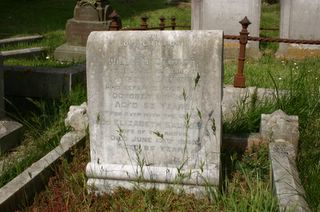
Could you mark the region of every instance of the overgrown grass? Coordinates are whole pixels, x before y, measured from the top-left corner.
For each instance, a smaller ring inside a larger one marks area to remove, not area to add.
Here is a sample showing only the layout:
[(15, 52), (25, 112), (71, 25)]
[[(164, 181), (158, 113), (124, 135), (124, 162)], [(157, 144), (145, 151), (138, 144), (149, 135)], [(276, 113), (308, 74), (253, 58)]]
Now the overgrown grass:
[[(0, 12), (3, 16), (0, 20), (0, 38), (3, 38), (22, 35), (41, 34), (45, 36), (44, 40), (31, 44), (22, 44), (20, 47), (42, 46), (48, 49), (48, 56), (52, 59), (53, 50), (65, 41), (64, 34), (66, 20), (72, 17), (73, 13), (73, 9), (75, 1), (71, 0), (56, 0), (52, 1), (30, 0), (20, 0), (16, 1), (2, 0), (0, 3)], [(33, 59), (23, 61), (17, 60), (9, 60), (5, 61), (6, 64), (25, 65), (33, 65)], [(42, 61), (37, 65), (46, 66), (54, 65), (59, 63), (53, 60), (47, 60), (46, 55), (40, 59)], [(4, 49), (8, 49), (6, 46)], [(0, 51), (3, 51), (2, 47)]]
[[(224, 124), (224, 130), (227, 132), (239, 133), (252, 132), (258, 132), (261, 113), (269, 114), (280, 108), (290, 115), (295, 115), (299, 116), (300, 144), (299, 148), (298, 165), (300, 175), (302, 182), (307, 194), (307, 201), (314, 210), (320, 210), (320, 198), (319, 200), (320, 191), (319, 187), (320, 183), (320, 135), (319, 131), (320, 123), (320, 88), (319, 84), (320, 74), (320, 58), (311, 58), (300, 61), (282, 61), (267, 57), (265, 57), (255, 63), (251, 64), (246, 64), (246, 76), (248, 76), (248, 84), (261, 87), (265, 84), (265, 87), (275, 88), (278, 91), (283, 88), (287, 91), (287, 95), (275, 97), (275, 101), (268, 101), (263, 103), (253, 98), (250, 104), (245, 106), (240, 103), (237, 112), (233, 118)], [(276, 72), (282, 68), (282, 72)]]
[[(225, 124), (225, 132), (257, 132), (261, 113), (270, 113), (280, 108), (289, 114), (298, 115), (300, 120), (300, 142), (298, 164), (301, 178), (307, 194), (307, 199), (311, 207), (315, 210), (320, 210), (320, 160), (320, 132), (319, 79), (320, 59), (309, 59), (298, 61), (277, 60), (272, 55), (277, 48), (277, 44), (260, 43), (260, 47), (265, 55), (259, 61), (247, 60), (246, 68), (247, 85), (289, 90), (288, 96), (263, 104), (255, 102), (247, 107), (240, 107), (238, 113), (233, 120)], [(270, 193), (270, 182), (264, 178), (255, 176), (261, 176), (260, 170), (255, 170), (265, 166), (253, 160), (251, 165), (245, 164), (233, 169), (224, 191), (217, 199), (217, 204), (212, 204), (209, 199), (202, 200), (201, 204), (186, 194), (174, 194), (169, 190), (163, 192), (150, 190), (129, 191), (121, 189), (112, 196), (107, 196), (101, 199), (106, 201), (98, 203), (97, 197), (88, 195), (86, 191), (86, 179), (83, 172), (87, 159), (80, 159), (84, 167), (71, 168), (72, 174), (66, 167), (61, 169), (62, 174), (52, 180), (53, 190), (47, 190), (47, 197), (40, 200), (40, 209), (46, 202), (48, 207), (71, 207), (71, 199), (78, 203), (72, 206), (81, 209), (85, 209), (93, 205), (97, 210), (101, 208), (114, 209), (130, 209), (143, 210), (147, 206), (155, 210), (161, 206), (166, 205), (163, 209), (174, 210), (182, 209), (191, 210), (199, 208), (205, 210), (236, 210), (240, 208), (245, 211), (249, 210), (252, 205), (257, 206), (256, 211), (275, 210), (274, 201)], [(27, 47), (41, 44), (49, 49), (48, 54), (41, 58), (24, 60), (7, 60), (5, 64), (45, 66), (64, 66), (52, 59), (53, 50), (64, 42), (64, 32), (66, 20), (71, 17), (75, 1), (71, 0), (42, 1), (38, 0), (21, 0), (17, 1), (1, 0), (0, 5), (0, 11), (4, 18), (0, 20), (0, 38), (24, 34), (40, 33), (46, 36), (44, 40), (34, 44), (22, 44), (17, 47)], [(179, 24), (190, 23), (190, 8), (179, 8), (165, 4), (165, 0), (150, 1), (144, 0), (139, 0), (132, 4), (128, 4), (115, 0), (111, 0), (111, 4), (116, 8), (123, 21), (123, 26), (139, 26), (141, 16), (146, 15), (150, 17), (149, 25), (159, 25), (158, 16), (163, 15), (167, 18), (175, 15)], [(67, 104), (79, 102), (66, 99), (64, 107), (57, 103), (55, 109), (48, 109), (52, 116), (45, 115), (38, 117), (42, 125), (25, 137), (40, 144), (38, 153), (33, 153), (27, 161), (9, 171), (7, 176), (0, 180), (2, 184), (33, 160), (43, 154), (42, 150), (48, 146), (48, 141), (57, 144), (59, 137), (66, 130), (62, 125), (62, 121), (66, 113)], [(279, 4), (271, 5), (263, 4), (262, 27), (267, 28), (279, 28)], [(225, 84), (231, 84), (236, 67), (235, 62), (226, 62), (225, 67)], [(277, 37), (279, 31), (262, 31), (260, 36)], [(75, 155), (81, 157), (88, 157), (86, 152)], [(63, 177), (64, 182), (53, 184)], [(130, 197), (129, 202), (125, 201), (124, 197)], [(240, 160), (234, 159), (236, 165)], [(3, 47), (7, 49), (13, 47)], [(50, 59), (45, 59), (47, 55)], [(56, 204), (56, 200), (61, 202)], [(63, 189), (59, 187), (67, 187)]]
[(184, 6), (179, 6), (177, 7), (172, 5), (168, 5), (166, 0), (162, 0), (154, 1), (150, 2), (149, 0), (140, 0), (133, 4), (125, 4), (120, 2), (116, 0), (112, 0), (111, 3), (120, 15), (123, 22), (123, 27), (139, 27), (141, 23), (141, 17), (144, 16), (150, 17), (148, 21), (149, 26), (159, 26), (159, 17), (163, 15), (166, 19), (167, 26), (171, 23), (170, 18), (174, 15), (176, 18), (176, 22), (180, 25), (190, 25), (191, 21), (191, 8)]
[[(260, 32), (260, 36), (263, 37), (279, 37), (279, 31), (280, 15), (279, 10), (280, 12), (280, 4), (276, 4), (270, 5), (263, 3), (262, 7), (261, 22), (261, 28), (262, 28), (266, 29), (261, 31)], [(260, 47), (262, 51), (266, 54), (271, 54), (275, 53), (278, 48), (279, 44), (277, 43), (272, 43), (260, 42)], [(270, 30), (265, 30), (267, 29), (269, 29)]]
[(23, 113), (24, 114), (13, 115), (14, 118), (24, 125), (25, 129), (24, 139), (23, 137), (22, 145), (15, 150), (15, 154), (9, 153), (5, 155), (1, 156), (1, 160), (6, 161), (0, 174), (0, 188), (23, 171), (34, 162), (38, 160), (59, 144), (60, 139), (67, 129), (65, 128), (64, 121), (65, 117), (70, 105), (79, 104), (85, 101), (85, 95), (84, 88), (78, 87), (70, 95), (62, 97), (59, 101), (42, 101), (29, 99), (36, 109), (36, 110)]
[(112, 195), (108, 194), (97, 196), (88, 192), (86, 183), (87, 179), (84, 172), (85, 167), (89, 160), (89, 148), (87, 142), (87, 148), (75, 151), (73, 162), (70, 164), (65, 161), (58, 169), (55, 176), (51, 178), (47, 188), (44, 192), (38, 194), (32, 206), (28, 207), (25, 211), (53, 211), (57, 210), (62, 211), (66, 210), (83, 211), (278, 211), (276, 200), (271, 193), (271, 182), (268, 176), (269, 171), (268, 156), (267, 152), (265, 148), (252, 152), (248, 152), (241, 158), (237, 158), (233, 155), (231, 165), (226, 171), (230, 177), (226, 180), (224, 188), (222, 192), (209, 192), (209, 195), (200, 198), (196, 198), (192, 195), (183, 192), (179, 193), (170, 188), (163, 191), (152, 189), (135, 189), (132, 191), (122, 188), (118, 188)]
[[(301, 74), (305, 74), (313, 71), (314, 72), (318, 66), (319, 59), (307, 59), (303, 61), (283, 60), (278, 60), (273, 57), (266, 55), (260, 59), (256, 61), (248, 59), (245, 65), (246, 87), (255, 86), (263, 88), (275, 88), (275, 84), (278, 89), (286, 89), (290, 87), (293, 81), (297, 76)], [(237, 69), (237, 64), (232, 61), (226, 61), (225, 64), (225, 73), (224, 84), (233, 84), (233, 80), (235, 72)], [(315, 65), (315, 67), (312, 66)]]

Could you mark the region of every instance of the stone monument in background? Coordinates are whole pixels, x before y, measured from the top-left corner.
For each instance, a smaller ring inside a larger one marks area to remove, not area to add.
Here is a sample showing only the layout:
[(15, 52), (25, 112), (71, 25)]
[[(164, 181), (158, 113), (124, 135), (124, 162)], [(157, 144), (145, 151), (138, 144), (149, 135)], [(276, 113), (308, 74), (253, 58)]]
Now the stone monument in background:
[[(252, 24), (251, 24), (248, 30), (250, 32), (250, 36), (254, 36), (259, 37), (260, 27), (261, 5), (261, 0), (192, 0), (192, 30), (223, 30), (225, 34), (238, 35), (241, 30), (241, 26), (239, 23), (246, 15)], [(230, 59), (235, 59), (238, 57), (239, 49), (239, 41), (226, 40), (224, 46), (224, 50), (225, 58)], [(255, 58), (259, 58), (261, 54), (259, 50), (259, 42), (255, 42), (251, 41), (253, 42), (248, 42), (246, 53), (247, 57)]]
[(206, 186), (218, 186), (220, 177), (220, 149), (222, 133), (222, 118), (221, 111), (223, 72), (223, 31), (204, 30), (202, 31), (152, 31), (92, 32), (88, 38), (87, 51), (87, 75), (88, 109), (91, 159), (86, 169), (89, 186), (94, 186), (99, 192), (109, 192), (118, 186), (132, 188), (137, 185), (161, 189), (171, 185), (178, 188), (182, 188), (191, 193), (200, 193), (205, 190)]
[[(320, 20), (320, 0), (314, 0), (310, 1), (304, 0), (281, 0), (281, 9), (280, 32), (280, 37), (283, 38), (295, 39), (316, 40), (320, 40), (320, 30), (319, 26)], [(290, 44), (280, 43), (279, 48), (277, 55), (279, 57), (291, 58), (300, 59), (310, 56), (320, 56), (320, 49), (319, 45), (294, 44)]]
[(87, 39), (91, 31), (101, 31), (108, 30), (110, 22), (109, 16), (112, 11), (112, 9), (107, 0), (78, 0), (76, 5), (74, 9), (74, 13), (73, 17), (67, 21), (66, 28), (66, 43), (62, 45), (55, 50), (54, 55), (55, 59), (61, 61), (85, 61), (86, 45)]

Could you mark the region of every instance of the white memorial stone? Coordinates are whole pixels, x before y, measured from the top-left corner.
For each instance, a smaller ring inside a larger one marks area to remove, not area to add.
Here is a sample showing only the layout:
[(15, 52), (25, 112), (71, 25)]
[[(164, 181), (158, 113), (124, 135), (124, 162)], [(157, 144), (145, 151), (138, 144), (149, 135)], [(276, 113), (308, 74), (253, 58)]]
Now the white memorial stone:
[(131, 188), (138, 184), (145, 187), (165, 188), (169, 184), (193, 193), (201, 193), (207, 185), (218, 185), (220, 173), (221, 116), (223, 48), (223, 31), (213, 31), (166, 31), (158, 32), (154, 31), (134, 32), (94, 32), (90, 34), (87, 46), (87, 70), (88, 108), (91, 160), (87, 167), (88, 185), (96, 188), (98, 192), (109, 192), (117, 186)]
[[(234, 35), (238, 35), (242, 28), (242, 27), (239, 23), (246, 15), (252, 24), (250, 24), (248, 30), (251, 36), (259, 36), (260, 28), (261, 4), (261, 0), (192, 0), (192, 30), (223, 30), (225, 34)], [(225, 57), (234, 59), (238, 57), (239, 41), (226, 40), (224, 44), (225, 48)], [(247, 57), (257, 58), (261, 56), (259, 49), (259, 42), (248, 42), (247, 49)]]
[[(320, 22), (320, 0), (281, 0), (280, 37), (282, 38), (297, 39), (316, 40), (320, 40), (320, 28), (318, 27)], [(309, 56), (320, 56), (320, 49), (319, 45), (294, 44), (290, 44), (280, 43), (279, 48), (277, 55), (279, 57), (293, 58), (300, 59)]]
[(74, 131), (84, 131), (87, 129), (88, 125), (87, 106), (86, 102), (85, 102), (79, 106), (70, 106), (69, 111), (65, 120), (65, 126), (68, 127), (70, 126)]

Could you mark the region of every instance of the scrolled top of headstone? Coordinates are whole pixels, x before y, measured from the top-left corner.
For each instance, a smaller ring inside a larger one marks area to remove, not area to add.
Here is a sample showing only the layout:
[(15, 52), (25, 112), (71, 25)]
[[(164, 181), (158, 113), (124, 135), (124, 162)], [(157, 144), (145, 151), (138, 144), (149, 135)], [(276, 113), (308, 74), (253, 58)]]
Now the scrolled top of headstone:
[(261, 137), (266, 141), (270, 142), (274, 142), (278, 139), (284, 140), (289, 143), (290, 143), (294, 146), (296, 150), (298, 149), (299, 133), (299, 127), (298, 116), (290, 116), (286, 114), (286, 113), (279, 109), (280, 110), (278, 110), (271, 114), (262, 114), (261, 116), (261, 120), (260, 129)]

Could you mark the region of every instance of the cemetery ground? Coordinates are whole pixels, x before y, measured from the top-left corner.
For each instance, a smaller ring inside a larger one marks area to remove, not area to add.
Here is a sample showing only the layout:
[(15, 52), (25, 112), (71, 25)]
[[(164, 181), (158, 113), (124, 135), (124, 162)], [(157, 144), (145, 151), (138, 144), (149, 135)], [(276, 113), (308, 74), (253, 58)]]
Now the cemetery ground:
[[(263, 147), (243, 154), (227, 148), (223, 149), (223, 168), (224, 181), (221, 194), (208, 190), (208, 196), (203, 199), (197, 199), (190, 195), (184, 193), (176, 194), (171, 190), (160, 191), (139, 189), (132, 191), (121, 189), (117, 190), (114, 194), (97, 197), (87, 192), (85, 171), (85, 166), (89, 159), (88, 141), (85, 147), (74, 152), (72, 161), (62, 160), (60, 166), (56, 168), (56, 175), (50, 179), (47, 189), (36, 196), (34, 204), (26, 210), (64, 209), (69, 210), (95, 210), (99, 211), (104, 209), (115, 210), (183, 210), (260, 211), (277, 211), (276, 199), (272, 194), (267, 148)], [(315, 211), (320, 210), (320, 131), (320, 89), (319, 85), (320, 73), (320, 59), (315, 58), (296, 61), (275, 59), (273, 54), (277, 48), (276, 44), (261, 43), (261, 47), (264, 55), (260, 60), (247, 60), (245, 69), (248, 86), (253, 86), (288, 90), (288, 94), (282, 97), (278, 96), (274, 102), (261, 103), (254, 101), (246, 106), (240, 103), (238, 109), (233, 118), (224, 123), (224, 134), (258, 132), (261, 113), (271, 113), (280, 108), (288, 114), (299, 115), (300, 133), (300, 140), (299, 153), (297, 161), (301, 180), (306, 191), (307, 200), (311, 208)], [(54, 67), (68, 66), (73, 64), (62, 64), (53, 60), (52, 56), (55, 48), (64, 42), (64, 27), (66, 20), (72, 16), (74, 1), (69, 0), (43, 1), (38, 0), (28, 1), (11, 1), (5, 0), (0, 2), (0, 11), (4, 18), (0, 20), (0, 38), (14, 35), (39, 33), (45, 35), (45, 39), (35, 44), (21, 44), (17, 47), (28, 47), (34, 45), (41, 45), (47, 47), (47, 54), (41, 57), (29, 59), (12, 59), (5, 61), (5, 65), (48, 66)], [(79, 87), (69, 95), (64, 97), (60, 100), (50, 101), (31, 100), (38, 110), (16, 113), (11, 114), (28, 128), (21, 148), (13, 155), (8, 167), (2, 173), (0, 180), (2, 186), (57, 145), (61, 137), (67, 130), (64, 125), (64, 119), (70, 105), (78, 105), (85, 101), (85, 88)], [(140, 16), (145, 14), (151, 17), (150, 25), (158, 25), (158, 18), (161, 14), (169, 18), (175, 15), (179, 24), (186, 25), (190, 24), (190, 8), (183, 6), (170, 6), (159, 0), (152, 3), (142, 0), (128, 6), (118, 1), (111, 1), (113, 6), (121, 16), (124, 26), (138, 26), (140, 22)], [(277, 28), (279, 20), (279, 4), (269, 5), (263, 4), (262, 27), (268, 27)], [(236, 61), (225, 61), (225, 84), (232, 84), (236, 65)], [(262, 31), (261, 36), (277, 36), (277, 31)], [(1, 50), (16, 48), (17, 46), (1, 47)]]

